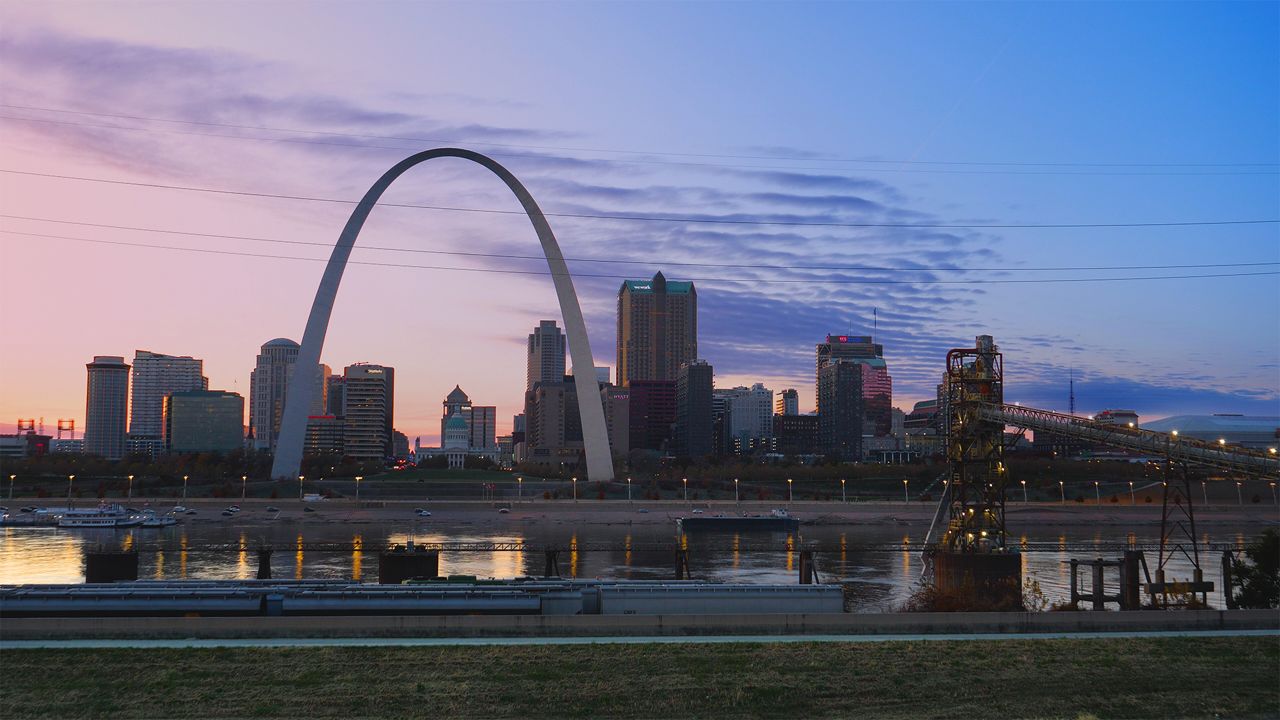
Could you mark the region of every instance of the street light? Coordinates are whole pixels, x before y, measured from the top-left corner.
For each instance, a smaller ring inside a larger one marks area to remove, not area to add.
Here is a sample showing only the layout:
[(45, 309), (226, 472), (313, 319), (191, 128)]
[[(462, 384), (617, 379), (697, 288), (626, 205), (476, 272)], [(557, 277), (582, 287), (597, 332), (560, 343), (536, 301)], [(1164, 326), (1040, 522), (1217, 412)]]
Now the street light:
[(688, 498), (687, 481), (688, 483), (687, 477), (682, 479), (683, 485), (683, 489), (684, 499), (687, 503)]
[(15, 473), (9, 476), (10, 484), (9, 499), (12, 500), (14, 492), (14, 484), (16, 477)]
[(904, 478), (902, 482), (904, 489), (904, 503), (909, 503), (908, 488), (908, 479)]
[(787, 479), (788, 487), (788, 503), (792, 502), (793, 498), (792, 485), (794, 481), (790, 478)]
[(131, 500), (132, 494), (132, 486), (134, 475), (128, 475), (127, 478), (128, 482), (127, 493), (127, 498)]
[(1129, 481), (1131, 496), (1131, 505), (1136, 505), (1136, 497), (1134, 489), (1134, 481)]
[(247, 493), (247, 475), (242, 475), (242, 502), (246, 501)]
[(355, 476), (356, 488), (356, 500), (358, 504), (359, 502), (360, 488), (360, 484), (362, 480), (362, 476)]
[(183, 479), (183, 494), (182, 498), (185, 505), (187, 498), (188, 476), (184, 474)]
[(577, 480), (576, 476), (572, 477), (573, 499), (576, 503), (577, 499), (577, 493), (576, 486)]
[(632, 481), (631, 477), (626, 477), (627, 487), (627, 491), (628, 501), (631, 502), (632, 500)]
[(68, 505), (69, 507), (71, 502), (71, 498), (72, 484), (75, 476), (76, 475), (72, 474), (68, 476), (68, 490), (67, 497)]
[(1065, 505), (1065, 498), (1064, 481), (1058, 481), (1060, 487), (1061, 503)]
[(1095, 488), (1096, 503), (1100, 506), (1100, 492), (1099, 481), (1095, 480), (1094, 482)]
[(1280, 504), (1280, 501), (1277, 500), (1277, 484), (1274, 480), (1269, 483), (1270, 487), (1273, 497), (1273, 504)]
[(518, 489), (518, 500), (522, 498), (522, 483), (523, 479), (521, 475), (517, 477)]
[(735, 503), (740, 503), (739, 486), (739, 479), (734, 477), (735, 497)]
[(1024, 496), (1024, 504), (1028, 503), (1028, 497), (1027, 492), (1026, 481), (1027, 480), (1023, 479), (1019, 481), (1021, 483)]
[(1240, 481), (1236, 481), (1238, 498), (1238, 504), (1243, 505), (1241, 488), (1242, 484)]
[(1209, 504), (1207, 498), (1207, 481), (1202, 480), (1202, 495), (1204, 502), (1205, 507), (1208, 507)]
[(842, 493), (842, 502), (847, 504), (847, 498), (846, 479), (841, 477), (840, 483), (841, 481)]
[(303, 498), (303, 485), (305, 477), (302, 475), (298, 475), (299, 487), (299, 500), (301, 501)]

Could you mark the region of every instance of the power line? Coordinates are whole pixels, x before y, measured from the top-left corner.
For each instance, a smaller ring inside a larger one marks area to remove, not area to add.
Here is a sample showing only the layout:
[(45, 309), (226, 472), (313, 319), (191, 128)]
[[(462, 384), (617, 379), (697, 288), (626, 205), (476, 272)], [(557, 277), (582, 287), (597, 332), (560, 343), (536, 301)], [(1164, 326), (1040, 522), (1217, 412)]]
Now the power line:
[[(730, 269), (899, 272), (978, 272), (1015, 271), (1019, 272), (1064, 271), (1194, 269), (1272, 266), (1280, 265), (1278, 261), (1258, 262), (1148, 265), (1076, 266), (1023, 267), (1019, 266), (984, 267), (913, 267), (809, 265), (743, 264), (641, 259), (637, 260), (600, 258), (566, 257), (567, 261), (589, 263), (721, 268)], [(334, 243), (277, 239), (252, 236), (199, 232), (87, 222), (19, 215), (0, 214), (1, 218), (108, 229), (206, 238), (227, 239), (280, 244), (332, 248)], [(421, 254), (520, 260), (544, 260), (545, 256), (502, 253), (489, 253), (362, 245), (357, 245), (355, 249)]]
[[(950, 161), (939, 161), (855, 158), (844, 157), (828, 158), (804, 156), (731, 154), (617, 149), (508, 143), (415, 136), (401, 136), (370, 134), (325, 130), (310, 130), (273, 126), (251, 125), (148, 116), (84, 111), (56, 108), (0, 103), (0, 108), (152, 122), (160, 122), (209, 127), (315, 135), (415, 142), (465, 143), (475, 145), (569, 152), (582, 152), (722, 159), (740, 159), (809, 162), (835, 162), (908, 165), (947, 166), (1022, 167), (1273, 167), (1280, 165), (1275, 162), (1190, 163), (1127, 163)], [(31, 118), (13, 118), (39, 121), (43, 119)]]
[[(589, 214), (543, 212), (546, 217), (603, 220), (760, 226), (870, 228), (925, 229), (1058, 229), (1221, 226), (1271, 224), (1280, 223), (1280, 219), (1260, 219), (1163, 222), (1101, 223), (1023, 223), (1001, 224), (899, 223), (874, 223), (775, 221), (719, 218)], [(356, 205), (357, 201), (332, 198), (197, 187), (35, 172), (0, 168), (0, 173), (16, 175), (159, 189), (165, 189), (226, 195)], [(525, 216), (524, 210), (506, 210), (398, 203), (378, 202), (379, 206), (471, 213)]]
[[(1264, 271), (1260, 272), (1084, 278), (993, 279), (967, 280), (822, 279), (769, 279), (712, 277), (684, 279), (688, 281), (706, 283), (795, 284), (820, 285), (965, 285), (1069, 283), (1226, 278), (1280, 275), (1280, 271)], [(45, 238), (117, 246), (255, 258), (318, 262), (330, 262), (325, 258), (316, 258), (265, 254), (216, 249), (160, 245), (25, 232), (0, 229), (0, 233), (8, 235)], [(382, 267), (496, 274), (551, 276), (556, 273), (544, 271), (421, 265), (351, 260), (346, 264)], [(628, 275), (581, 273), (569, 273), (570, 278), (597, 278), (621, 280), (630, 279)]]

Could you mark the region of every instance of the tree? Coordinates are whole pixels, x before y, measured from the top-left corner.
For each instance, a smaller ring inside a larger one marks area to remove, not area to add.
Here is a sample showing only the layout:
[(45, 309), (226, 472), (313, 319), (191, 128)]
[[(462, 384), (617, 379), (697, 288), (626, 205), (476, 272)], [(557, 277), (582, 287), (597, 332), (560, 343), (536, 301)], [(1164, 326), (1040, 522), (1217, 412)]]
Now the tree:
[(1267, 529), (1260, 538), (1246, 548), (1244, 552), (1249, 561), (1239, 561), (1235, 567), (1235, 579), (1233, 584), (1241, 589), (1235, 595), (1235, 602), (1239, 608), (1273, 608), (1280, 607), (1280, 532), (1275, 529)]

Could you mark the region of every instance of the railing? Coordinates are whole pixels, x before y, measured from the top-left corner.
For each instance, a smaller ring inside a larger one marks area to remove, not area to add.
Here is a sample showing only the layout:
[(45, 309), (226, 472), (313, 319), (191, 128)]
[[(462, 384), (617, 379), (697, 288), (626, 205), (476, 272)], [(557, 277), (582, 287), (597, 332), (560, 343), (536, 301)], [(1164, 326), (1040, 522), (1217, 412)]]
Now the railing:
[(1280, 458), (1267, 452), (1229, 446), (1136, 428), (1095, 422), (1084, 418), (1014, 405), (989, 405), (981, 410), (982, 418), (987, 421), (1098, 443), (1117, 448), (1166, 457), (1173, 461), (1210, 467), (1221, 470), (1265, 477), (1280, 477)]

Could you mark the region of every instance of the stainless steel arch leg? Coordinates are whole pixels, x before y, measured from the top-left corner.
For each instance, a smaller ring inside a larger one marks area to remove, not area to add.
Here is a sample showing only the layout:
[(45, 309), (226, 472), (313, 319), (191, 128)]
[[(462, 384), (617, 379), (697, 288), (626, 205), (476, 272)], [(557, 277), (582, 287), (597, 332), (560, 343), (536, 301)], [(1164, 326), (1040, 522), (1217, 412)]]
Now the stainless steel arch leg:
[(389, 185), (407, 170), (420, 163), (434, 158), (451, 157), (469, 160), (485, 167), (502, 179), (518, 199), (532, 223), (546, 257), (565, 324), (583, 429), (588, 478), (597, 481), (613, 480), (613, 467), (601, 398), (594, 370), (594, 362), (583, 317), (566, 263), (553, 233), (543, 214), (525, 187), (504, 167), (485, 155), (460, 148), (437, 148), (414, 154), (393, 166), (372, 186), (354, 210), (341, 234), (323, 274), (307, 323), (294, 372), (289, 382), (283, 416), (272, 468), (272, 478), (294, 478), (299, 473), (308, 411), (315, 394), (314, 374), (304, 369), (315, 367), (319, 362), (339, 284), (357, 237), (367, 217)]

